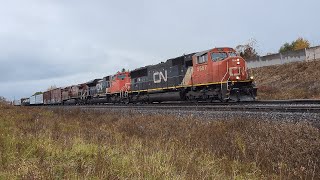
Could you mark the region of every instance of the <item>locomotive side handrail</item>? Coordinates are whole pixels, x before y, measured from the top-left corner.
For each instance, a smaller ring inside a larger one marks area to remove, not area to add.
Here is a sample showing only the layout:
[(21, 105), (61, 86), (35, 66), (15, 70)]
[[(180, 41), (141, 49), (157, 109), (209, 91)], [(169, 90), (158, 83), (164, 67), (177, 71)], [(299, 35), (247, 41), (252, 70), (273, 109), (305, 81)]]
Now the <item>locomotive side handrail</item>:
[[(221, 90), (222, 88), (223, 81), (229, 72), (229, 68), (228, 61), (227, 62), (227, 70), (225, 74), (221, 80), (220, 84), (221, 82)], [(229, 78), (231, 77), (229, 77), (227, 81), (230, 81), (229, 80)], [(227, 83), (228, 86), (228, 82)]]

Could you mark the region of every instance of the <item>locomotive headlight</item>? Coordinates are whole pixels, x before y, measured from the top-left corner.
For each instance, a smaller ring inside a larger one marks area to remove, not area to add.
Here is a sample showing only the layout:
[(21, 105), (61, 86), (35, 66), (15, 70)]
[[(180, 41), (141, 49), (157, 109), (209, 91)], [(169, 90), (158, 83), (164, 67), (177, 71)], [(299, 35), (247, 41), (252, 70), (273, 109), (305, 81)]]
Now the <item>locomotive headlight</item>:
[(237, 59), (238, 63), (240, 60), (241, 59)]
[(241, 78), (238, 76), (236, 76), (236, 79), (239, 80)]
[(254, 78), (254, 76), (250, 76), (250, 79), (253, 80)]
[(237, 65), (240, 65), (240, 62), (238, 60)]

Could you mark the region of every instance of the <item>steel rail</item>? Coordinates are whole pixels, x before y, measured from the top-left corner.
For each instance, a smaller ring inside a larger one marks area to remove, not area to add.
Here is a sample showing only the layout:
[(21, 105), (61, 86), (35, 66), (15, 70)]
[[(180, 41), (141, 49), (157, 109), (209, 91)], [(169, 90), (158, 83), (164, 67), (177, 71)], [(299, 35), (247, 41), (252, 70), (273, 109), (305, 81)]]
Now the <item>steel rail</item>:
[(154, 104), (152, 105), (121, 105), (87, 105), (65, 106), (62, 107), (67, 107), (85, 109), (112, 109), (143, 110), (171, 110), (194, 111), (233, 111), (256, 112), (288, 112), (311, 113), (320, 113), (320, 105), (311, 105), (309, 106), (305, 104), (304, 105), (294, 104), (296, 105), (288, 104), (272, 104), (274, 105), (266, 104), (262, 104), (256, 105), (258, 104), (244, 105), (239, 104), (229, 105), (192, 105), (194, 106), (188, 105), (165, 105), (167, 106)]
[[(295, 105), (319, 105), (320, 107), (320, 100), (306, 99), (297, 99), (295, 100), (269, 100), (253, 101), (233, 102), (208, 102), (202, 101), (198, 102), (182, 101), (164, 102), (160, 103), (132, 103), (128, 104), (120, 103), (108, 103), (96, 105), (91, 105), (94, 106), (169, 106), (167, 105), (174, 106), (202, 106), (200, 105), (207, 106), (213, 106), (222, 105), (226, 106), (241, 105), (257, 105), (261, 104), (264, 105), (268, 104), (277, 105), (286, 105), (290, 104)], [(68, 106), (76, 106), (74, 105), (65, 105)]]

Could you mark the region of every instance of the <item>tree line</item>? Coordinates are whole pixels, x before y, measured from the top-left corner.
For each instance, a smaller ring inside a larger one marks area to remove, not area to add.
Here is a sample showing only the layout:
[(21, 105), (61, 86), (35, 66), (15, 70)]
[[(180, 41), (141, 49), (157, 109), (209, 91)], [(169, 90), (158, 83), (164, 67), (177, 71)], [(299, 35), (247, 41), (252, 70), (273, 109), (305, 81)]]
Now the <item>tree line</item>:
[[(236, 50), (239, 54), (239, 55), (245, 59), (254, 59), (258, 57), (259, 55), (256, 49), (257, 49), (257, 41), (254, 39), (250, 39), (247, 43), (236, 46)], [(290, 43), (289, 42), (285, 42), (279, 49), (278, 52), (280, 53), (284, 53), (290, 51), (294, 51), (303, 49), (308, 48), (310, 48), (310, 43), (308, 40), (301, 37), (298, 38)]]

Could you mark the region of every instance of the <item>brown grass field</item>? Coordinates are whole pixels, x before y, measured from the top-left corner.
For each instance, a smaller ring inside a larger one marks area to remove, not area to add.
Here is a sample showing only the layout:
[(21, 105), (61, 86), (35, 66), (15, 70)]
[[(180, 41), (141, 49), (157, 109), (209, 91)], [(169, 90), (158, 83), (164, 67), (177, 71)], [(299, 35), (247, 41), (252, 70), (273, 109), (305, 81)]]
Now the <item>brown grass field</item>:
[(285, 99), (320, 99), (320, 60), (316, 61), (291, 63), (280, 65), (270, 66), (258, 68), (253, 69), (251, 73), (255, 76), (255, 80), (258, 88), (258, 98), (262, 100)]
[(0, 105), (0, 179), (320, 179), (320, 130), (306, 123), (291, 124), (291, 123), (261, 121), (252, 119), (235, 119), (227, 121), (214, 120), (206, 121), (189, 117), (179, 117), (156, 115), (119, 114), (110, 112), (101, 112), (73, 110), (49, 110), (42, 108), (14, 107), (6, 105)]

